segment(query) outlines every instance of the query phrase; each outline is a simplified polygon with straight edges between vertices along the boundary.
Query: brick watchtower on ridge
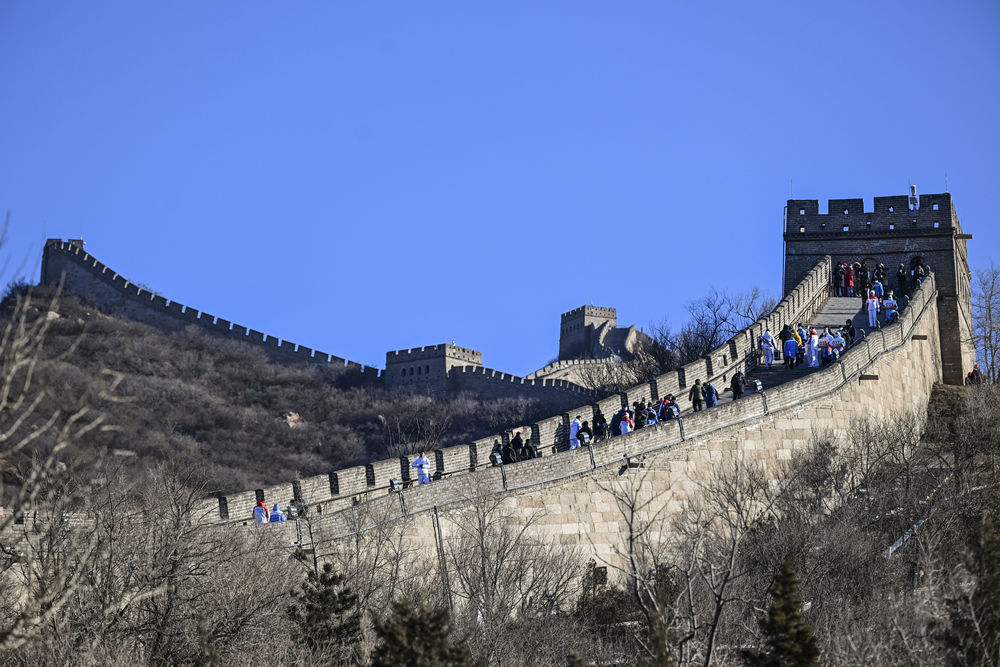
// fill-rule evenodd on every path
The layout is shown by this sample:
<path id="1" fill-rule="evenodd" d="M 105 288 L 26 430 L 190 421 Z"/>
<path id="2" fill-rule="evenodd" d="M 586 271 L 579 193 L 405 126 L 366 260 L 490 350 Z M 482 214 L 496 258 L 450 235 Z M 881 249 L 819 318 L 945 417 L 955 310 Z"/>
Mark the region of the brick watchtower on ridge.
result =
<path id="1" fill-rule="evenodd" d="M 420 391 L 441 395 L 447 391 L 449 371 L 455 366 L 482 366 L 482 352 L 448 344 L 437 345 L 386 352 L 386 369 L 382 376 L 386 385 L 393 386 L 412 387 Z"/>
<path id="2" fill-rule="evenodd" d="M 891 289 L 896 289 L 895 275 L 901 263 L 908 274 L 918 265 L 929 266 L 936 278 L 943 377 L 948 384 L 962 384 L 975 359 L 972 334 L 971 281 L 966 242 L 972 236 L 963 233 L 949 193 L 917 195 L 910 196 L 875 197 L 873 211 L 865 212 L 863 199 L 829 199 L 827 213 L 820 213 L 818 200 L 788 200 L 784 233 L 785 249 L 783 290 L 786 295 L 824 255 L 831 255 L 833 263 L 865 261 L 870 268 L 880 263 L 887 267 Z"/>
<path id="3" fill-rule="evenodd" d="M 596 332 L 603 325 L 607 324 L 609 329 L 615 329 L 617 325 L 616 309 L 591 306 L 582 306 L 561 315 L 559 354 L 558 359 L 563 360 L 592 358 L 596 341 Z"/>

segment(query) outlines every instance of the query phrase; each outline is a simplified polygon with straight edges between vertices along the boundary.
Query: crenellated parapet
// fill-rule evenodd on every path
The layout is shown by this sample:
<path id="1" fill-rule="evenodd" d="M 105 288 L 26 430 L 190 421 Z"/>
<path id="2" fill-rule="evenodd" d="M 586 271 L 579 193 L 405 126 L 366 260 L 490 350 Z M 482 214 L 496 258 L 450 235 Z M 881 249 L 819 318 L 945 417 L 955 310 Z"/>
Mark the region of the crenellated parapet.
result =
<path id="1" fill-rule="evenodd" d="M 462 482 L 454 478 L 478 471 L 486 474 L 494 468 L 489 458 L 494 442 L 507 442 L 516 431 L 542 451 L 542 458 L 517 464 L 517 470 L 502 477 L 509 487 L 570 475 L 588 470 L 593 461 L 581 459 L 579 452 L 567 452 L 570 422 L 576 415 L 591 422 L 597 409 L 608 418 L 631 402 L 657 400 L 671 393 L 680 395 L 697 379 L 710 380 L 722 389 L 737 370 L 748 371 L 756 365 L 759 337 L 767 327 L 776 332 L 787 322 L 810 321 L 829 297 L 831 261 L 828 256 L 818 263 L 777 307 L 705 357 L 620 393 L 604 397 L 566 380 L 526 378 L 475 365 L 455 366 L 450 371 L 449 380 L 456 389 L 474 391 L 485 397 L 513 395 L 509 388 L 517 388 L 516 395 L 531 395 L 532 390 L 550 398 L 556 391 L 579 401 L 576 407 L 530 424 L 514 425 L 500 433 L 466 444 L 439 449 L 431 453 L 433 485 L 417 488 L 408 485 L 412 480 L 411 455 L 348 468 L 297 482 L 301 500 L 326 516 L 358 504 L 398 494 L 392 480 L 410 497 L 442 500 L 463 492 Z M 759 395 L 655 427 L 657 433 L 679 441 L 791 405 L 810 394 L 793 394 L 772 400 L 770 391 L 765 402 Z M 217 519 L 246 521 L 257 498 L 286 503 L 292 498 L 293 484 L 284 484 L 269 488 L 245 492 L 218 499 Z M 633 435 L 611 439 L 616 448 L 604 451 L 594 448 L 595 461 L 621 460 L 620 445 L 627 449 Z M 444 352 L 439 345 L 399 352 L 404 353 Z M 891 326 L 881 333 L 885 340 L 899 340 Z M 912 306 L 901 317 L 904 327 L 912 323 Z M 593 361 L 557 362 L 551 366 L 595 363 Z M 933 280 L 925 282 L 924 294 L 934 291 Z M 409 499 L 403 505 L 412 509 Z"/>
<path id="2" fill-rule="evenodd" d="M 825 212 L 821 212 L 819 200 L 788 200 L 785 213 L 784 289 L 788 293 L 822 256 L 831 256 L 835 266 L 843 262 L 851 264 L 863 262 L 871 271 L 880 263 L 887 268 L 888 289 L 893 289 L 898 297 L 915 289 L 918 266 L 936 273 L 940 301 L 938 308 L 945 382 L 960 385 L 974 362 L 971 292 L 971 272 L 968 261 L 967 241 L 972 236 L 963 232 L 950 193 L 918 194 L 914 188 L 910 195 L 875 197 L 871 207 L 867 208 L 863 199 L 829 199 Z M 902 268 L 903 278 L 896 276 Z"/>
<path id="3" fill-rule="evenodd" d="M 288 361 L 329 365 L 341 368 L 363 384 L 380 383 L 380 370 L 261 332 L 165 298 L 131 281 L 109 268 L 84 250 L 82 241 L 51 239 L 46 242 L 43 253 L 41 284 L 55 286 L 61 284 L 68 292 L 93 300 L 101 307 L 123 312 L 133 319 L 168 328 L 181 328 L 193 324 L 209 333 L 252 344 L 261 348 L 271 356 Z"/>

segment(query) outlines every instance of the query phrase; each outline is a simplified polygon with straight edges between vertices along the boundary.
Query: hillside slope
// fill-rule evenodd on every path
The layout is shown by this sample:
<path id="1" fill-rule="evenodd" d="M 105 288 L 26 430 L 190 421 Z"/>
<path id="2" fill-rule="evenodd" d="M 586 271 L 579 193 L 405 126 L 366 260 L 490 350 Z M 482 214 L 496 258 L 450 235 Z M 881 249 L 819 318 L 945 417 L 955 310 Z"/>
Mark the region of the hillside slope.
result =
<path id="1" fill-rule="evenodd" d="M 566 407 L 531 398 L 482 402 L 466 394 L 443 400 L 397 390 L 350 387 L 350 379 L 327 365 L 283 365 L 270 360 L 260 349 L 235 341 L 214 337 L 194 326 L 168 334 L 144 324 L 102 312 L 70 295 L 57 295 L 49 287 L 20 287 L 10 290 L 0 306 L 0 324 L 11 321 L 16 298 L 29 298 L 28 318 L 46 317 L 51 320 L 35 382 L 48 389 L 39 416 L 85 402 L 100 408 L 114 429 L 92 435 L 98 445 L 115 451 L 127 465 L 144 466 L 179 455 L 193 458 L 221 493 L 258 487 L 392 455 L 399 450 L 469 441 L 513 424 L 530 422 Z"/>

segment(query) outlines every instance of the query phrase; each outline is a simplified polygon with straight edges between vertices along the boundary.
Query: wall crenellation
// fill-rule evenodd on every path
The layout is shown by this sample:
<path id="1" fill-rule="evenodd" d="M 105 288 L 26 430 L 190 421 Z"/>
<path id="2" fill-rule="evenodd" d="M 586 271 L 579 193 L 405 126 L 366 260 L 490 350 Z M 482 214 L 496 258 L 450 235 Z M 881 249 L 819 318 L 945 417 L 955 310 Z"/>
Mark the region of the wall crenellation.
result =
<path id="1" fill-rule="evenodd" d="M 76 282 L 74 291 L 93 298 L 102 306 L 124 307 L 136 319 L 162 324 L 165 318 L 174 321 L 179 325 L 194 324 L 211 333 L 249 342 L 265 349 L 268 353 L 289 360 L 337 366 L 354 375 L 364 383 L 374 383 L 380 380 L 380 370 L 260 332 L 167 299 L 143 288 L 110 269 L 82 249 L 82 241 L 66 241 L 51 239 L 46 242 L 43 257 L 41 283 L 48 285 L 59 285 L 65 272 L 66 280 Z M 140 305 L 141 309 L 129 308 L 130 304 Z M 86 273 L 81 275 L 77 269 L 82 269 Z"/>
<path id="2" fill-rule="evenodd" d="M 607 398 L 565 380 L 529 379 L 476 365 L 454 366 L 449 381 L 457 390 L 471 387 L 488 398 L 490 388 L 516 386 L 527 396 L 532 390 L 545 391 L 548 398 L 554 390 L 587 402 L 556 415 L 463 445 L 439 449 L 434 452 L 434 479 L 441 480 L 492 467 L 489 457 L 494 441 L 505 441 L 517 429 L 542 451 L 545 470 L 565 472 L 562 467 L 569 461 L 563 453 L 567 446 L 570 415 L 590 420 L 598 407 L 607 417 L 635 400 L 657 400 L 669 393 L 678 393 L 697 378 L 725 383 L 737 369 L 748 370 L 756 364 L 757 342 L 766 327 L 778 330 L 777 324 L 800 319 L 809 321 L 829 296 L 829 279 L 833 264 L 828 256 L 814 267 L 776 308 L 703 358 Z M 305 502 L 310 505 L 320 505 L 325 515 L 368 499 L 389 494 L 392 478 L 402 481 L 408 479 L 411 456 L 384 460 L 336 471 L 300 482 Z M 215 515 L 223 519 L 242 520 L 250 515 L 258 493 L 248 491 L 218 499 Z M 736 408 L 726 404 L 713 409 L 708 422 L 714 424 L 717 417 L 746 419 L 756 401 L 740 401 Z M 289 502 L 291 485 L 284 484 L 258 491 L 280 502 Z M 667 425 L 662 428 L 685 437 L 682 431 L 693 432 L 710 428 L 698 426 L 702 417 L 695 421 L 691 416 L 684 419 L 684 427 Z M 442 354 L 442 345 L 418 348 L 414 351 Z M 782 405 L 768 397 L 768 406 Z M 712 360 L 712 374 L 708 373 L 708 359 Z M 904 323 L 910 312 L 908 308 L 901 319 Z M 312 495 L 307 495 L 305 489 L 313 489 Z M 500 390 L 497 395 L 509 395 Z M 223 506 L 228 514 L 221 514 Z"/>
<path id="3" fill-rule="evenodd" d="M 939 293 L 938 313 L 941 332 L 940 340 L 945 382 L 960 385 L 975 361 L 970 283 L 972 274 L 968 264 L 967 240 L 972 237 L 963 231 L 950 193 L 915 195 L 918 205 L 911 207 L 908 195 L 875 197 L 871 209 L 866 211 L 863 199 L 830 199 L 825 213 L 820 212 L 819 200 L 788 200 L 785 215 L 784 289 L 787 293 L 819 258 L 829 254 L 835 263 L 864 261 L 871 268 L 880 263 L 888 268 L 888 289 L 896 291 L 898 296 L 911 290 L 916 282 L 914 272 L 918 266 L 928 268 L 936 274 Z M 896 278 L 900 264 L 903 268 L 904 279 Z"/>
<path id="4" fill-rule="evenodd" d="M 936 357 L 936 288 L 933 275 L 929 276 L 896 323 L 871 333 L 864 342 L 850 349 L 836 364 L 790 382 L 724 405 L 587 447 L 501 467 L 491 467 L 487 458 L 492 438 L 435 451 L 435 480 L 475 470 L 477 488 L 487 493 L 510 493 L 512 503 L 519 504 L 518 493 L 549 494 L 540 501 L 557 517 L 558 535 L 568 534 L 561 527 L 585 524 L 578 538 L 566 543 L 596 548 L 604 538 L 613 541 L 619 529 L 612 512 L 607 536 L 593 530 L 591 513 L 579 510 L 580 492 L 602 467 L 613 472 L 626 460 L 666 456 L 673 488 L 683 491 L 689 479 L 710 474 L 711 469 L 727 455 L 753 456 L 770 466 L 789 459 L 793 451 L 807 447 L 812 422 L 821 422 L 833 430 L 844 431 L 855 413 L 879 418 L 925 402 L 931 383 L 940 380 L 940 359 Z M 309 490 L 327 494 L 331 485 L 326 475 L 299 482 L 301 500 L 317 510 L 314 527 L 326 542 L 352 534 L 349 509 L 359 502 L 389 503 L 399 517 L 416 515 L 431 510 L 461 507 L 469 493 L 467 484 L 446 482 L 391 491 L 387 482 L 410 458 L 369 465 L 372 475 L 354 474 L 352 468 L 339 473 L 356 481 L 341 484 L 342 497 L 321 499 Z M 562 438 L 571 415 L 579 413 L 586 419 L 593 414 L 586 409 L 557 415 L 531 426 L 531 437 L 545 446 Z M 224 506 L 229 512 L 222 518 L 246 523 L 257 492 L 248 492 L 216 500 L 215 517 Z M 295 492 L 293 483 L 262 490 L 270 501 L 287 502 Z M 905 390 L 891 392 L 892 404 L 877 407 L 878 414 L 871 413 L 874 397 L 884 395 L 885 386 L 901 387 Z M 605 413 L 620 406 L 622 398 L 616 395 L 598 402 Z M 858 383 L 862 372 L 884 376 L 882 382 Z M 575 493 L 567 506 L 559 493 Z M 684 493 L 667 501 L 683 504 Z M 917 333 L 923 334 L 920 341 L 910 338 Z"/>

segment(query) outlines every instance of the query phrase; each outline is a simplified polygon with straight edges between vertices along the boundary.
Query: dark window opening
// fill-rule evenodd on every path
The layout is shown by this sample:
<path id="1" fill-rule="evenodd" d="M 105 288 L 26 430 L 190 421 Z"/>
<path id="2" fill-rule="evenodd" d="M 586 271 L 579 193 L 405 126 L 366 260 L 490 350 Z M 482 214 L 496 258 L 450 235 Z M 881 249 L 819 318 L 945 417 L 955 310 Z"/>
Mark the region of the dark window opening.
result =
<path id="1" fill-rule="evenodd" d="M 401 375 L 404 376 L 406 375 L 406 370 L 404 367 L 401 372 Z"/>
<path id="2" fill-rule="evenodd" d="M 426 365 L 425 368 L 425 373 L 429 374 L 430 372 L 429 365 Z"/>

